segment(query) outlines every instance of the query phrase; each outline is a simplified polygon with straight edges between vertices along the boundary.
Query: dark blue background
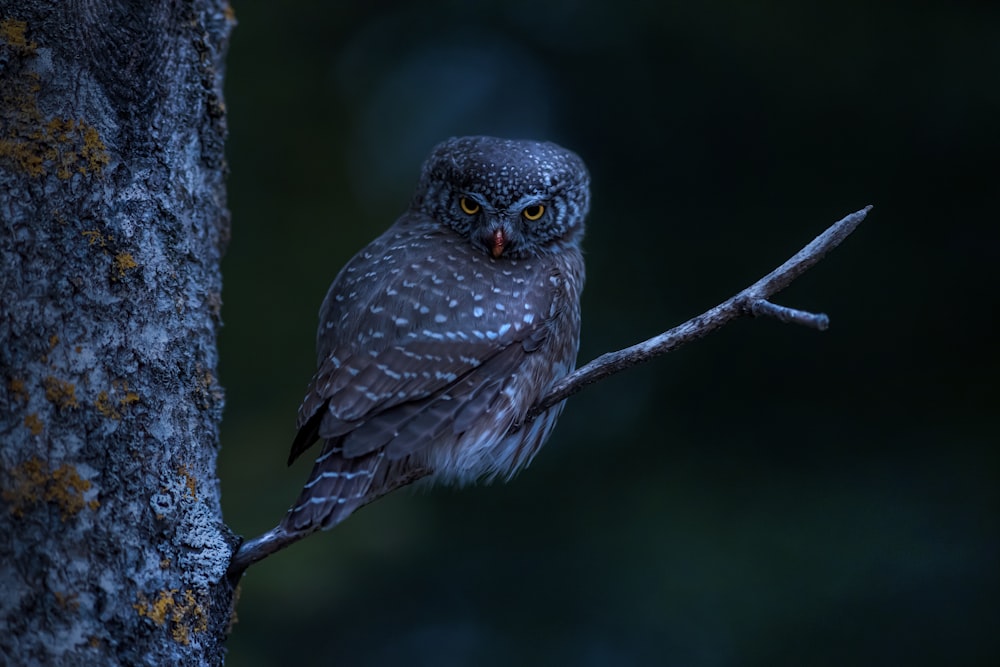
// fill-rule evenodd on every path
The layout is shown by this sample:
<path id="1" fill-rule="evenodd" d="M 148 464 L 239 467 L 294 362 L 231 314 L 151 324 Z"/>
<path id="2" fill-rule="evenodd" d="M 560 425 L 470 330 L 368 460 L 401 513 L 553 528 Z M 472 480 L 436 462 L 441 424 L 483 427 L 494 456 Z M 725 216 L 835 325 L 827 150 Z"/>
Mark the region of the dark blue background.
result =
<path id="1" fill-rule="evenodd" d="M 766 321 L 740 321 L 700 342 L 588 389 L 570 401 L 555 435 L 532 466 L 508 486 L 395 494 L 358 513 L 335 531 L 315 536 L 254 567 L 245 578 L 230 648 L 232 665 L 698 665 L 991 664 L 1000 658 L 997 343 L 1000 12 L 996 3 L 741 2 L 649 3 L 552 1 L 432 2 L 239 2 L 227 76 L 233 238 L 225 262 L 221 380 L 228 390 L 221 468 L 226 519 L 247 537 L 273 526 L 296 495 L 311 463 L 284 466 L 299 401 L 313 370 L 316 310 L 339 266 L 403 212 L 427 150 L 447 136 L 472 133 L 554 140 L 577 151 L 592 169 L 594 198 L 586 242 L 588 269 L 581 362 L 657 333 L 721 301 L 769 271 L 836 219 L 871 202 L 877 208 L 851 239 L 779 297 L 780 303 L 829 313 L 833 324 L 826 334 Z"/>

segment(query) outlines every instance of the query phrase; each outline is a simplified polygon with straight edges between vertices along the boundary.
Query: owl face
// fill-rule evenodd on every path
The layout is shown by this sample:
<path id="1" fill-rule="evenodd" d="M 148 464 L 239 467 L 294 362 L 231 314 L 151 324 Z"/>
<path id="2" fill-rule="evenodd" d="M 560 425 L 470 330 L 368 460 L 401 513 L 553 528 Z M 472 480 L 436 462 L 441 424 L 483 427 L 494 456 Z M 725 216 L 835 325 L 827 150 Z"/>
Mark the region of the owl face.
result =
<path id="1" fill-rule="evenodd" d="M 484 253 L 495 258 L 504 257 L 518 259 L 556 251 L 566 246 L 579 244 L 583 234 L 583 223 L 589 208 L 589 175 L 582 161 L 576 154 L 553 143 L 480 137 L 461 137 L 447 140 L 436 146 L 423 166 L 421 181 L 411 207 L 456 232 Z"/>

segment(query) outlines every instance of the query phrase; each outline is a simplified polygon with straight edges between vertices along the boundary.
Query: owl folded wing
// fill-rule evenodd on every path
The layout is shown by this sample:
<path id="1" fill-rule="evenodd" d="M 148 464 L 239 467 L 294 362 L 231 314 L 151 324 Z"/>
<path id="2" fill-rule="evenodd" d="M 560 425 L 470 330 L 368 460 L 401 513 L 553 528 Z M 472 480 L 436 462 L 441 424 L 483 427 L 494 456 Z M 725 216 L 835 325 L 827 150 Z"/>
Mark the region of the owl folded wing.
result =
<path id="1" fill-rule="evenodd" d="M 292 445 L 289 464 L 318 439 L 342 438 L 343 456 L 351 458 L 388 446 L 387 453 L 392 460 L 407 455 L 423 444 L 442 437 L 449 428 L 457 436 L 469 427 L 473 419 L 500 403 L 508 379 L 522 368 L 526 357 L 540 347 L 548 335 L 549 328 L 547 320 L 539 320 L 532 327 L 504 328 L 475 335 L 467 334 L 467 340 L 437 340 L 437 335 L 415 337 L 383 349 L 351 353 L 338 350 L 328 356 L 313 379 L 299 412 L 299 431 Z"/>

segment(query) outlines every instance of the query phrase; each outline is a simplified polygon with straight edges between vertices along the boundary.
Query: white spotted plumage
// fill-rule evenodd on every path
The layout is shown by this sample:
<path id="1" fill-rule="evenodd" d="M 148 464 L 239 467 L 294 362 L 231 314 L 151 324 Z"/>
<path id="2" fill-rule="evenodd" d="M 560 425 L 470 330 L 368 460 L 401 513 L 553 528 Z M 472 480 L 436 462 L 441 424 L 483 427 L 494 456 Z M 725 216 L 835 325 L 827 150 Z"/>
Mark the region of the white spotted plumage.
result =
<path id="1" fill-rule="evenodd" d="M 430 153 L 409 210 L 388 230 L 356 255 L 336 277 L 321 308 L 317 340 L 318 368 L 301 407 L 290 462 L 318 439 L 324 444 L 302 493 L 283 521 L 285 531 L 305 532 L 334 526 L 360 506 L 389 491 L 421 477 L 462 484 L 481 479 L 508 478 L 529 463 L 554 428 L 561 404 L 521 428 L 527 410 L 575 366 L 580 326 L 579 300 L 585 274 L 580 246 L 589 202 L 589 176 L 578 156 L 553 144 L 468 136 L 443 142 Z"/>

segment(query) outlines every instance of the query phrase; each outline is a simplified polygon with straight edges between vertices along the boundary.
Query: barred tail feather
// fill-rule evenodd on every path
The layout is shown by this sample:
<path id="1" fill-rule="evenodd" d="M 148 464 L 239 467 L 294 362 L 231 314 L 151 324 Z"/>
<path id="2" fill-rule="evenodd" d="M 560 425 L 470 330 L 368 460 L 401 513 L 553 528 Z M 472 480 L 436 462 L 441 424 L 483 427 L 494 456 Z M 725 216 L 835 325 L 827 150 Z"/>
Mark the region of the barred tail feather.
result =
<path id="1" fill-rule="evenodd" d="M 344 456 L 341 437 L 326 442 L 298 499 L 282 520 L 281 526 L 289 532 L 306 533 L 333 528 L 362 506 L 393 490 L 430 474 L 431 470 L 407 458 L 389 461 L 384 449 L 349 458 Z"/>
<path id="2" fill-rule="evenodd" d="M 282 521 L 282 525 L 292 532 L 307 532 L 331 528 L 339 523 L 364 503 L 372 484 L 372 480 L 384 456 L 383 452 L 374 452 L 355 458 L 344 458 L 342 454 L 341 438 L 327 440 L 299 497 Z"/>

